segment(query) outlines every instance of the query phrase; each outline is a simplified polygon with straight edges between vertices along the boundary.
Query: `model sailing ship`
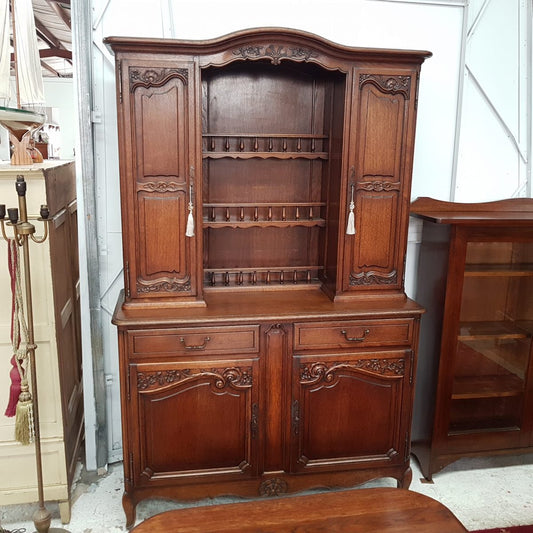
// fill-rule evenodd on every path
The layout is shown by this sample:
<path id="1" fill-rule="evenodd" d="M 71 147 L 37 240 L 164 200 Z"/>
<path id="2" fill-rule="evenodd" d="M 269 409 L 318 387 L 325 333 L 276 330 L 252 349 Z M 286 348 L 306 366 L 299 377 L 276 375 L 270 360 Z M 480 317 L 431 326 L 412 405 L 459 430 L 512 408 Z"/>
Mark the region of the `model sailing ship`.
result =
<path id="1" fill-rule="evenodd" d="M 11 165 L 24 165 L 42 161 L 42 157 L 32 142 L 32 135 L 45 123 L 46 115 L 40 111 L 44 108 L 44 93 L 41 69 L 31 0 L 0 0 L 0 124 L 8 130 L 11 143 L 13 147 Z M 16 93 L 16 107 L 9 107 L 11 98 L 10 75 L 11 54 L 10 49 L 10 2 L 11 4 L 11 24 L 13 31 L 13 41 Z"/>

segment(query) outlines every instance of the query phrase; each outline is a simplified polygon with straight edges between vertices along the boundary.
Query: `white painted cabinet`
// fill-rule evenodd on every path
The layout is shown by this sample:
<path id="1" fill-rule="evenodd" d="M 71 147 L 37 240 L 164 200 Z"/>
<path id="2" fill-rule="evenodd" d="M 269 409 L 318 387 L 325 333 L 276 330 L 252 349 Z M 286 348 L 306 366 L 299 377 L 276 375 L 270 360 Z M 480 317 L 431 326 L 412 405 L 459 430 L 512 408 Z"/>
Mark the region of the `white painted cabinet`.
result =
<path id="1" fill-rule="evenodd" d="M 49 204 L 51 217 L 49 238 L 42 244 L 30 243 L 30 252 L 39 406 L 43 462 L 43 474 L 45 501 L 59 501 L 62 522 L 68 522 L 70 515 L 69 492 L 83 434 L 83 413 L 79 309 L 76 190 L 73 162 L 48 162 L 23 167 L 0 164 L 0 203 L 10 207 L 19 207 L 15 187 L 16 175 L 23 175 L 27 184 L 28 217 L 38 216 L 40 204 Z M 7 244 L 3 239 L 0 244 L 0 361 L 0 504 L 13 504 L 38 501 L 35 453 L 35 445 L 23 446 L 14 439 L 15 419 L 4 416 L 9 397 L 12 348 L 10 339 L 11 315 L 11 293 L 7 257 Z M 43 227 L 41 222 L 34 221 L 37 235 L 42 235 Z M 7 236 L 12 235 L 12 228 L 6 227 Z"/>

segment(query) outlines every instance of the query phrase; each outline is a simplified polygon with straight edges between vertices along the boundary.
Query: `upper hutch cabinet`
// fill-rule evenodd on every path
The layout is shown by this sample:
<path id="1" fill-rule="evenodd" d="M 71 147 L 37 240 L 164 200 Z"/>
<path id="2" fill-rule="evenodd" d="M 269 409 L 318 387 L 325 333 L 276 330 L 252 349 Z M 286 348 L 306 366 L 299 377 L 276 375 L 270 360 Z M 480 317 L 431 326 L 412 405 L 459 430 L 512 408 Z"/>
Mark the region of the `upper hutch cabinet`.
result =
<path id="1" fill-rule="evenodd" d="M 409 485 L 409 436 L 420 306 L 404 296 L 404 269 L 419 70 L 428 52 L 347 48 L 299 30 L 254 29 L 207 41 L 184 41 L 110 37 L 106 40 L 116 57 L 125 287 L 113 319 L 119 330 L 125 461 L 125 510 L 131 524 L 136 502 L 147 496 L 194 498 L 216 493 L 277 494 L 315 486 L 350 485 L 381 476 L 393 476 L 401 486 Z"/>
<path id="2" fill-rule="evenodd" d="M 464 456 L 468 456 L 533 451 L 533 344 L 533 199 L 517 199 L 481 204 L 456 204 L 421 198 L 412 204 L 412 214 L 424 220 L 420 260 L 417 299 L 429 309 L 422 322 L 418 384 L 413 431 L 413 450 L 420 462 L 424 476 L 429 479 L 448 464 Z"/>

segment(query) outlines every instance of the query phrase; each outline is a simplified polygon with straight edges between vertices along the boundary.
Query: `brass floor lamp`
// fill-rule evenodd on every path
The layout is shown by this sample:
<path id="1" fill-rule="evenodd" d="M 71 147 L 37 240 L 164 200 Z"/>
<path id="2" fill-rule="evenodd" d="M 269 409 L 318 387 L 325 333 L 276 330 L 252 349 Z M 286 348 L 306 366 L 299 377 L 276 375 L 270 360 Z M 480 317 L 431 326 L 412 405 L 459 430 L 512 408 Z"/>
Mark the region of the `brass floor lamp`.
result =
<path id="1" fill-rule="evenodd" d="M 41 206 L 39 221 L 44 223 L 44 235 L 39 238 L 35 236 L 35 226 L 28 219 L 26 201 L 26 183 L 23 175 L 17 175 L 15 187 L 18 197 L 18 208 L 11 208 L 7 209 L 9 222 L 5 222 L 6 210 L 5 205 L 0 205 L 0 223 L 3 238 L 8 242 L 5 225 L 10 226 L 13 231 L 13 238 L 17 246 L 21 248 L 23 253 L 24 287 L 27 330 L 27 351 L 31 381 L 31 392 L 33 399 L 33 425 L 37 476 L 38 498 L 39 507 L 32 516 L 37 533 L 58 533 L 62 532 L 69 533 L 63 528 L 50 528 L 51 520 L 51 513 L 45 508 L 44 498 L 39 411 L 35 351 L 37 347 L 34 342 L 32 294 L 30 266 L 29 245 L 30 239 L 36 243 L 42 243 L 46 241 L 48 234 L 49 211 L 46 205 Z"/>

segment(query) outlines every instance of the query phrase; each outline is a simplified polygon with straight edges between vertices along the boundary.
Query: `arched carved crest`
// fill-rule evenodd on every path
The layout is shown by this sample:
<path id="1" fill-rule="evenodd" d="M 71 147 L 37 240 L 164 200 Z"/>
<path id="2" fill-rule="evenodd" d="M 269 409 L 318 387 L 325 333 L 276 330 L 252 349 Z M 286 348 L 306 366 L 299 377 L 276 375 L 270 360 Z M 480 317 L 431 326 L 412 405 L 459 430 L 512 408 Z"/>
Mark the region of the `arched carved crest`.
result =
<path id="1" fill-rule="evenodd" d="M 383 92 L 393 94 L 403 94 L 406 99 L 409 99 L 411 87 L 411 76 L 392 75 L 364 74 L 360 74 L 359 83 L 360 87 L 367 83 L 371 83 Z"/>
<path id="2" fill-rule="evenodd" d="M 130 92 L 133 93 L 137 88 L 142 87 L 146 88 L 153 87 L 160 87 L 164 85 L 172 78 L 179 78 L 186 86 L 188 82 L 188 73 L 187 69 L 181 68 L 149 68 L 129 67 L 129 76 Z"/>
<path id="3" fill-rule="evenodd" d="M 269 44 L 268 46 L 258 45 L 250 45 L 233 50 L 233 54 L 244 59 L 259 59 L 263 58 L 271 60 L 272 64 L 277 65 L 281 62 L 282 59 L 289 59 L 299 61 L 308 61 L 312 58 L 318 58 L 319 54 L 315 51 L 311 49 L 299 47 L 288 47 L 284 45 L 276 44 Z"/>

